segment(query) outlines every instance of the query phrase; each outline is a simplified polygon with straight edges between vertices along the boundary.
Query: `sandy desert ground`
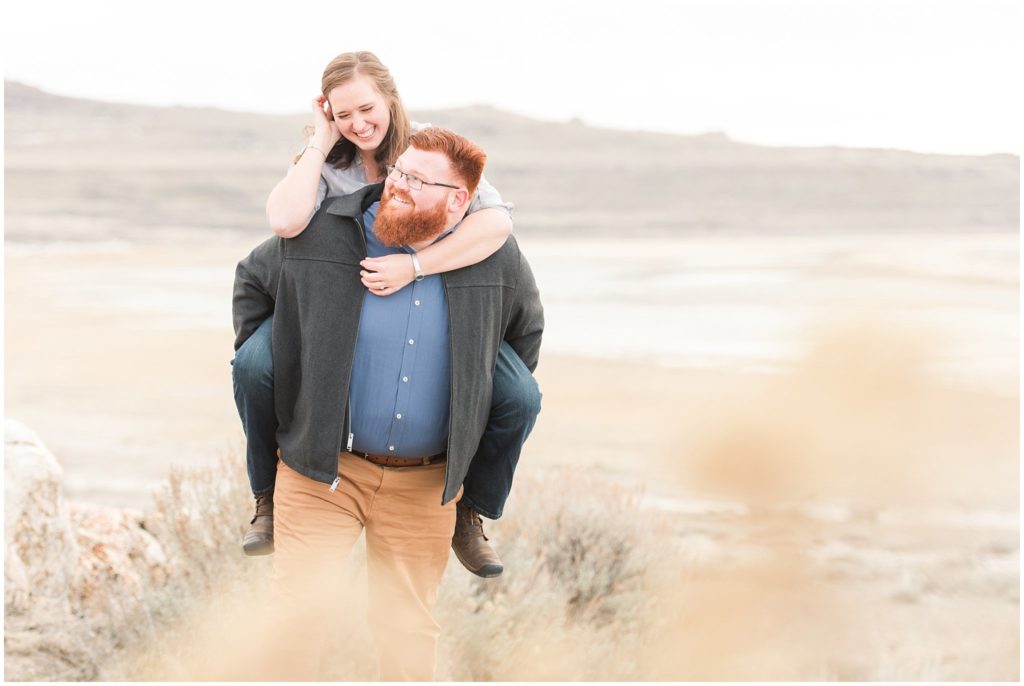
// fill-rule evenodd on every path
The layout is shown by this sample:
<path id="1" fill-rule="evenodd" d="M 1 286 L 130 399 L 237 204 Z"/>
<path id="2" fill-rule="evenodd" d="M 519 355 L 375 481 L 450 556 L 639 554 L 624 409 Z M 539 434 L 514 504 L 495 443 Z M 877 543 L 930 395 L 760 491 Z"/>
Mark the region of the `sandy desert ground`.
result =
<path id="1" fill-rule="evenodd" d="M 836 598 L 881 617 L 869 640 L 888 657 L 880 673 L 856 660 L 825 674 L 922 678 L 1016 678 L 1018 661 L 1018 450 L 1016 237 L 998 234 L 934 238 L 884 236 L 666 240 L 624 260 L 633 245 L 599 240 L 586 245 L 523 238 L 547 304 L 548 338 L 538 375 L 544 394 L 544 411 L 521 465 L 527 475 L 567 467 L 645 489 L 645 505 L 678 518 L 680 541 L 696 560 L 750 561 L 775 544 L 808 550 L 818 579 Z M 171 464 L 202 465 L 227 452 L 241 460 L 241 436 L 230 393 L 229 293 L 234 264 L 252 242 L 226 233 L 200 246 L 172 241 L 80 245 L 7 243 L 7 413 L 35 428 L 64 465 L 68 498 L 146 509 Z M 800 526 L 778 524 L 778 512 L 801 512 Z"/>
<path id="2" fill-rule="evenodd" d="M 787 369 L 804 356 L 815 337 L 834 327 L 858 323 L 890 328 L 894 335 L 927 336 L 927 372 L 954 384 L 1008 399 L 1016 397 L 1016 238 L 998 235 L 930 238 L 923 249 L 918 238 L 857 237 L 726 239 L 696 238 L 650 242 L 641 254 L 622 259 L 632 246 L 607 239 L 579 246 L 567 242 L 521 239 L 542 285 L 548 323 L 543 360 L 538 373 L 545 394 L 543 419 L 530 446 L 530 461 L 541 465 L 598 464 L 612 472 L 643 476 L 649 459 L 673 459 L 675 433 L 693 425 L 687 418 L 736 384 Z M 123 506 L 142 506 L 171 463 L 194 465 L 240 449 L 241 435 L 231 395 L 230 291 L 234 265 L 252 242 L 229 234 L 197 246 L 191 242 L 20 245 L 7 244 L 7 413 L 32 425 L 65 464 L 69 496 Z M 620 449 L 643 457 L 624 459 Z"/>

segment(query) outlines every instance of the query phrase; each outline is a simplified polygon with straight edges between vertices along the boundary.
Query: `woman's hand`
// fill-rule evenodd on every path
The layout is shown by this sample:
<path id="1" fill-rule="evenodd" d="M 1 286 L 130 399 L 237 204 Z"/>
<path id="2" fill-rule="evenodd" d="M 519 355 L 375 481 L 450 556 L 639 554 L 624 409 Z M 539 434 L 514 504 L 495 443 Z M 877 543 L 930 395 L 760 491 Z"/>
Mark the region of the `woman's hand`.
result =
<path id="1" fill-rule="evenodd" d="M 411 256 L 405 253 L 388 255 L 381 257 L 373 257 L 364 259 L 360 263 L 363 269 L 360 273 L 362 283 L 371 293 L 381 296 L 389 295 L 398 291 L 411 282 L 415 275 Z"/>
<path id="2" fill-rule="evenodd" d="M 315 130 L 310 143 L 319 148 L 323 145 L 322 152 L 326 155 L 340 139 L 341 135 L 333 119 L 333 114 L 329 102 L 323 95 L 319 95 L 311 102 Z"/>

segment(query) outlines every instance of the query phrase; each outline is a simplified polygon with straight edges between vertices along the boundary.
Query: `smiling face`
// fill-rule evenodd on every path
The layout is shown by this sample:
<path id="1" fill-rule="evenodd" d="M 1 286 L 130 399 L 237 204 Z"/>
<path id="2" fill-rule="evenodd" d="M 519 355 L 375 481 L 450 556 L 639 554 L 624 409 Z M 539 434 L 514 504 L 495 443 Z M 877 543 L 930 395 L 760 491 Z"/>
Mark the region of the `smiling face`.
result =
<path id="1" fill-rule="evenodd" d="M 415 205 L 435 202 L 447 199 L 453 189 L 446 186 L 429 185 L 435 183 L 440 183 L 458 187 L 460 183 L 454 176 L 449 160 L 444 154 L 434 151 L 426 151 L 410 146 L 398 157 L 395 163 L 396 170 L 425 182 L 421 189 L 414 190 L 410 187 L 407 177 L 396 173 L 397 179 L 390 176 L 386 179 L 384 191 L 386 195 L 395 195 L 399 198 L 403 198 Z M 400 201 L 396 199 L 395 203 L 401 205 Z"/>
<path id="2" fill-rule="evenodd" d="M 465 199 L 466 191 L 425 184 L 418 190 L 411 188 L 406 177 L 396 179 L 390 176 L 385 181 L 379 211 L 374 226 L 375 232 L 384 244 L 393 246 L 412 245 L 431 240 L 447 228 L 454 225 L 465 212 Z M 425 181 L 458 185 L 458 180 L 454 179 L 449 161 L 442 153 L 409 147 L 396 161 L 396 169 Z"/>
<path id="3" fill-rule="evenodd" d="M 327 97 L 337 126 L 342 136 L 364 152 L 375 152 L 386 136 L 391 120 L 388 104 L 369 78 L 356 73 L 354 78 L 343 84 L 332 89 Z"/>

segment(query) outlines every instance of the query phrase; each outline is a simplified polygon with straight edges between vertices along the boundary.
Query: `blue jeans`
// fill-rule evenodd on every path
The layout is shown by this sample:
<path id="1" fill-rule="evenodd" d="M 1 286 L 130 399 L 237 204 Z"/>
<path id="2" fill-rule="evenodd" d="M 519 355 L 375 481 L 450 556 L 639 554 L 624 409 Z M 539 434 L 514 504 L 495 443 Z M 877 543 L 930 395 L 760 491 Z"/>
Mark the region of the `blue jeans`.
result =
<path id="1" fill-rule="evenodd" d="M 495 366 L 491 411 L 487 426 L 464 481 L 463 500 L 482 515 L 492 519 L 500 517 L 511 489 L 514 474 L 522 448 L 534 425 L 540 410 L 541 395 L 537 382 L 513 349 L 502 341 Z M 247 441 L 246 456 L 250 486 L 255 497 L 273 493 L 277 467 L 277 449 L 276 434 L 278 426 L 273 397 L 273 365 L 271 336 L 273 317 L 265 320 L 238 350 L 232 364 L 234 397 Z"/>

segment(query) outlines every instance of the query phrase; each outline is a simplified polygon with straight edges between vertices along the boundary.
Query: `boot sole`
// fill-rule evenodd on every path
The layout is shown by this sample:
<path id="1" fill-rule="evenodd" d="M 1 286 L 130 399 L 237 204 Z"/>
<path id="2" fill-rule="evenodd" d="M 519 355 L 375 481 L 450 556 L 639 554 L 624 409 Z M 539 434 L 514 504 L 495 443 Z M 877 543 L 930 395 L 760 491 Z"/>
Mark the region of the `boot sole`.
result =
<path id="1" fill-rule="evenodd" d="M 490 564 L 484 565 L 478 569 L 474 569 L 464 561 L 457 549 L 453 547 L 452 549 L 460 563 L 470 572 L 475 575 L 482 578 L 494 578 L 500 576 L 503 572 L 503 565 Z"/>
<path id="2" fill-rule="evenodd" d="M 273 540 L 269 542 L 260 542 L 248 544 L 243 544 L 243 552 L 249 556 L 260 556 L 272 554 L 274 551 L 274 547 Z"/>

